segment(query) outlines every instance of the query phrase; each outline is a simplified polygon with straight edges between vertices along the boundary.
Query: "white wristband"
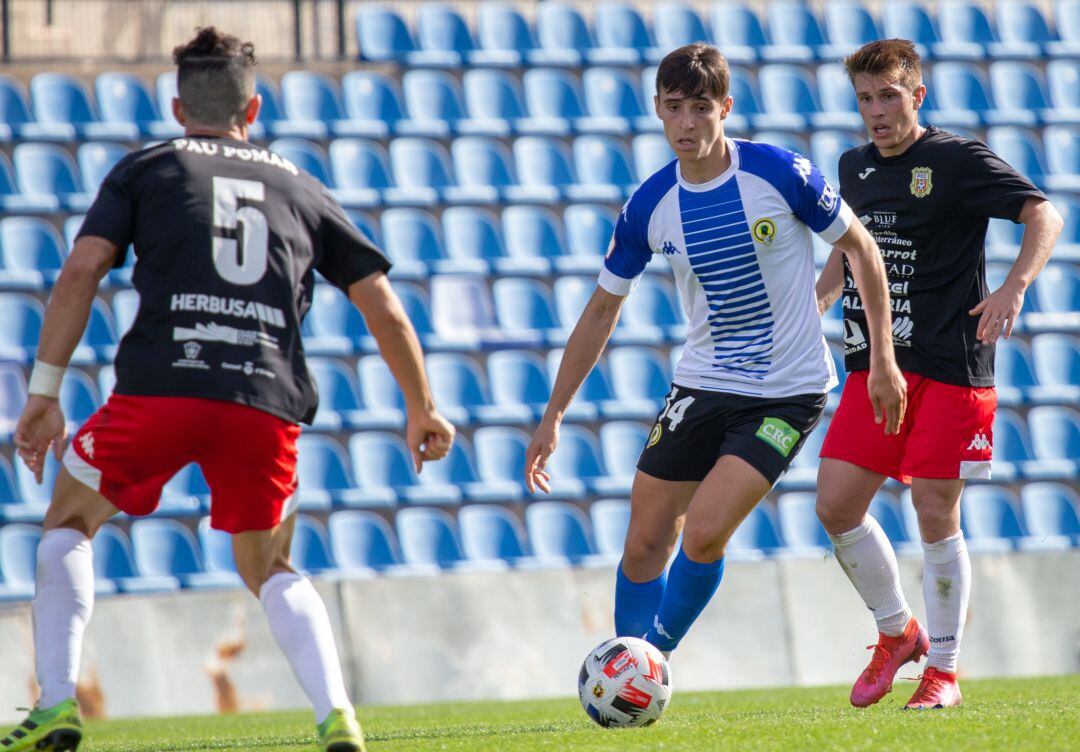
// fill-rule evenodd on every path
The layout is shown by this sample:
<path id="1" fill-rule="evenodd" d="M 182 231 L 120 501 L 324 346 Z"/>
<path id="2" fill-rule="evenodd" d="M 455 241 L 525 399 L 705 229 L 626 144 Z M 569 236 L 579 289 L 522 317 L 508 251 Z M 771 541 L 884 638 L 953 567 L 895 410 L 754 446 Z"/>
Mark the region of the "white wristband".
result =
<path id="1" fill-rule="evenodd" d="M 34 365 L 29 382 L 28 389 L 29 394 L 34 394 L 52 398 L 59 398 L 62 381 L 66 368 L 55 366 L 39 360 Z"/>

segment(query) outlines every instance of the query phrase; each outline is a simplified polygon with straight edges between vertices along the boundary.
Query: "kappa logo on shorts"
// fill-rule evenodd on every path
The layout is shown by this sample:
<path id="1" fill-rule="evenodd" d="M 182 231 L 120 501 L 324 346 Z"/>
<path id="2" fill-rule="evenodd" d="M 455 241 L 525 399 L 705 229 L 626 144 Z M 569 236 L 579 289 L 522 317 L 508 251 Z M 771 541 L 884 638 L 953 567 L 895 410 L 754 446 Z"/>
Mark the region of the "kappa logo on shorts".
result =
<path id="1" fill-rule="evenodd" d="M 92 432 L 88 432 L 79 439 L 81 447 L 85 455 L 90 459 L 94 459 L 94 438 Z"/>
<path id="2" fill-rule="evenodd" d="M 784 457 L 788 457 L 799 441 L 800 433 L 783 419 L 769 417 L 764 419 L 755 436 L 771 446 Z"/>
<path id="3" fill-rule="evenodd" d="M 650 433 L 646 448 L 650 448 L 657 444 L 662 436 L 662 426 L 659 422 L 655 424 Z"/>
<path id="4" fill-rule="evenodd" d="M 969 450 L 982 451 L 988 449 L 992 449 L 992 445 L 984 433 L 977 433 L 967 448 Z"/>

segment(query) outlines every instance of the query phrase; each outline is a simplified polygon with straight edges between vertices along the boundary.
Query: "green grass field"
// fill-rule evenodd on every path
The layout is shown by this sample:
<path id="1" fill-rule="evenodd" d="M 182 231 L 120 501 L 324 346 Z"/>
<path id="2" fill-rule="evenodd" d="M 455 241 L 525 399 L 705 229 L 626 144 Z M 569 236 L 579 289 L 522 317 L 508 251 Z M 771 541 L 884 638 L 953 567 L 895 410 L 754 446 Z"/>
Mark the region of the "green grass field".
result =
<path id="1" fill-rule="evenodd" d="M 848 706 L 846 687 L 676 694 L 665 718 L 655 727 L 620 731 L 599 729 L 586 718 L 575 699 L 496 703 L 471 703 L 371 708 L 361 711 L 370 752 L 565 750 L 589 752 L 639 750 L 845 750 L 931 750 L 938 752 L 957 750 L 1080 750 L 1080 675 L 1064 677 L 963 682 L 966 706 L 958 709 L 916 713 L 900 711 L 915 683 L 904 681 L 879 705 L 860 712 Z M 88 725 L 89 736 L 79 752 L 165 752 L 195 750 L 295 751 L 316 749 L 310 716 L 306 711 L 269 714 L 95 722 Z"/>

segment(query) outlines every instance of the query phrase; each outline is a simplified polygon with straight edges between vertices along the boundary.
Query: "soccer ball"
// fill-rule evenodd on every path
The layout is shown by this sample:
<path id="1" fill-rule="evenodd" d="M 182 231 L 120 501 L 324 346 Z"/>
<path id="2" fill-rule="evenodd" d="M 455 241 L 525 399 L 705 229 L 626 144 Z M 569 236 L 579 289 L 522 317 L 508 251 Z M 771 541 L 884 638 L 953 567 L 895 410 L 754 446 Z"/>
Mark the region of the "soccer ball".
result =
<path id="1" fill-rule="evenodd" d="M 644 640 L 632 637 L 618 637 L 601 643 L 585 659 L 580 670 L 578 682 L 579 699 L 588 716 L 602 727 L 633 727 L 650 725 L 660 719 L 670 700 L 671 692 L 670 671 L 666 660 L 657 648 Z"/>

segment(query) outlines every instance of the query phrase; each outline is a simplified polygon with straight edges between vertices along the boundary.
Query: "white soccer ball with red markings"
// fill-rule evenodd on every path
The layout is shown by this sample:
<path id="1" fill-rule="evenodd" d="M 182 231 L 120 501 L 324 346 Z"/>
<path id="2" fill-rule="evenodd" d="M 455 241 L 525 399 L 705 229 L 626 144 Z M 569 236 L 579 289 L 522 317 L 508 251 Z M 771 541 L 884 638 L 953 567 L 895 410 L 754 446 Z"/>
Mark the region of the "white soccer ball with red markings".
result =
<path id="1" fill-rule="evenodd" d="M 600 644 L 586 658 L 579 673 L 578 688 L 581 704 L 591 719 L 601 726 L 618 728 L 644 726 L 654 723 L 661 717 L 669 703 L 672 691 L 668 663 L 658 649 L 644 640 L 632 637 L 618 637 Z"/>

